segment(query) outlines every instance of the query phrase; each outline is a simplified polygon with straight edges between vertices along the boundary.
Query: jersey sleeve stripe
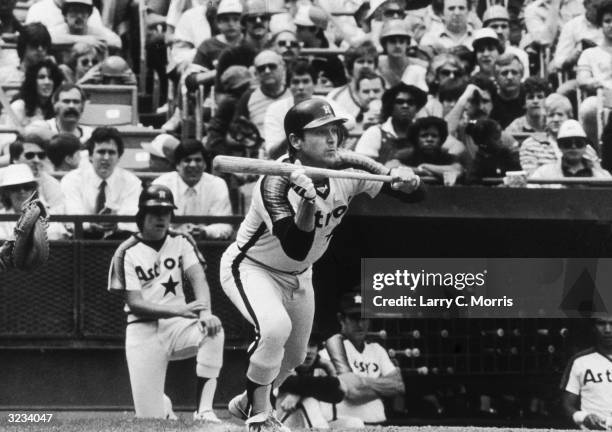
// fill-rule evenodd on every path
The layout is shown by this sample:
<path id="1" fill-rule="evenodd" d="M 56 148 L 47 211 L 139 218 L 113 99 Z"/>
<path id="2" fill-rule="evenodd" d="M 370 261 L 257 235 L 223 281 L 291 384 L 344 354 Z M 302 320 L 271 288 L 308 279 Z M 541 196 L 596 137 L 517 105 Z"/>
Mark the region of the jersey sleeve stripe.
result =
<path id="1" fill-rule="evenodd" d="M 117 290 L 121 291 L 126 289 L 125 270 L 124 271 L 125 260 L 125 256 L 128 250 L 138 244 L 139 240 L 135 237 L 131 237 L 120 245 L 112 258 L 110 274 L 109 275 L 109 283 L 108 290 Z"/>
<path id="2" fill-rule="evenodd" d="M 287 196 L 289 191 L 290 183 L 288 178 L 276 176 L 266 176 L 261 180 L 260 187 L 260 191 L 264 207 L 273 223 L 281 219 L 288 217 L 293 217 L 294 213 L 293 209 L 290 204 Z"/>
<path id="3" fill-rule="evenodd" d="M 179 233 L 178 235 L 186 239 L 186 240 L 194 249 L 194 251 L 197 257 L 200 262 L 204 267 L 206 266 L 206 262 L 198 247 L 196 242 L 191 235 L 184 233 Z"/>
<path id="4" fill-rule="evenodd" d="M 579 358 L 593 353 L 596 351 L 593 347 L 589 349 L 585 350 L 577 353 L 569 359 L 561 379 L 560 385 L 560 389 L 563 390 L 566 388 L 569 380 L 569 375 L 575 361 Z"/>

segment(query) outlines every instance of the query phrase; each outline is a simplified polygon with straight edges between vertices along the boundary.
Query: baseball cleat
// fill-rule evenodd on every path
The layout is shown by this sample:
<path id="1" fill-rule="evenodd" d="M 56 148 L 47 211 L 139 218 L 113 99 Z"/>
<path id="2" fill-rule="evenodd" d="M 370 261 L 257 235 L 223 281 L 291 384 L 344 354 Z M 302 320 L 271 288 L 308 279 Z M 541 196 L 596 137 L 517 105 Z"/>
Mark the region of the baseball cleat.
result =
<path id="1" fill-rule="evenodd" d="M 167 395 L 163 394 L 164 408 L 164 417 L 168 420 L 177 420 L 177 417 L 173 411 L 172 403 L 170 399 Z"/>
<path id="2" fill-rule="evenodd" d="M 230 400 L 228 404 L 228 410 L 231 415 L 241 420 L 247 420 L 248 416 L 247 407 L 244 401 L 246 401 L 246 392 L 243 392 Z"/>
<path id="3" fill-rule="evenodd" d="M 194 412 L 194 421 L 206 422 L 207 423 L 219 424 L 223 423 L 221 421 L 215 414 L 212 410 L 205 410 L 207 411 L 198 412 Z"/>
<path id="4" fill-rule="evenodd" d="M 275 416 L 274 411 L 268 412 L 263 412 L 256 415 L 246 420 L 246 432 L 291 432 L 289 428 L 283 425 Z"/>

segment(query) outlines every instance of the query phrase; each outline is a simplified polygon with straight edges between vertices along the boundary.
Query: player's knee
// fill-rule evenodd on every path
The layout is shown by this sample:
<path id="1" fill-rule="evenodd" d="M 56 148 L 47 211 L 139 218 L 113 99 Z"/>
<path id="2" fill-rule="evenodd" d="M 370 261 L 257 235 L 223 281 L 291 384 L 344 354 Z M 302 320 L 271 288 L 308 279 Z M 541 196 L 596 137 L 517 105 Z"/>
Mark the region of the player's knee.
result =
<path id="1" fill-rule="evenodd" d="M 260 339 L 262 344 L 270 344 L 284 346 L 291 332 L 292 328 L 291 321 L 287 315 L 281 315 L 267 322 L 266 325 L 262 325 L 260 332 Z"/>
<path id="2" fill-rule="evenodd" d="M 216 336 L 205 338 L 203 342 L 198 349 L 196 360 L 197 361 L 196 374 L 201 377 L 212 378 L 218 377 L 223 361 L 224 339 L 224 334 L 221 330 Z"/>

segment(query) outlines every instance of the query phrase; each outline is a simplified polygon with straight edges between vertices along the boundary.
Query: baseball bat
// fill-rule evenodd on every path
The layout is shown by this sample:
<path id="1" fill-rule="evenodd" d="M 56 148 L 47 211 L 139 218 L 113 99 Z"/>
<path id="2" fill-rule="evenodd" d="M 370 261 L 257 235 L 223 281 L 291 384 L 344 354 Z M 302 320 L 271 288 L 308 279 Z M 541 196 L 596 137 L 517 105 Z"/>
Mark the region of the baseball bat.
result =
<path id="1" fill-rule="evenodd" d="M 216 156 L 213 161 L 213 168 L 218 171 L 225 173 L 241 173 L 263 175 L 289 176 L 294 171 L 298 169 L 303 169 L 307 175 L 313 179 L 335 178 L 364 180 L 385 182 L 389 183 L 392 182 L 392 177 L 388 175 L 380 175 L 361 172 L 356 172 L 315 167 L 294 165 L 294 164 L 268 160 L 247 158 L 230 156 Z"/>

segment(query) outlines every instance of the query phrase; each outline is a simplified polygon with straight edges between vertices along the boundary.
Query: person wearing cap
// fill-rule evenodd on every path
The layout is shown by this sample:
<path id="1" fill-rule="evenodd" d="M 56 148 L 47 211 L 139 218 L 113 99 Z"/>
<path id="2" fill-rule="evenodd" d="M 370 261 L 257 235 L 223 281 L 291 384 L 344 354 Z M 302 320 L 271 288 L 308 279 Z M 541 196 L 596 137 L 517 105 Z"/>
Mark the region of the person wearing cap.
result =
<path id="1" fill-rule="evenodd" d="M 544 107 L 546 118 L 546 129 L 545 134 L 533 134 L 522 143 L 520 149 L 520 161 L 522 170 L 526 171 L 528 176 L 532 174 L 536 169 L 544 165 L 556 162 L 561 158 L 562 153 L 557 144 L 557 137 L 560 130 L 560 126 L 567 120 L 572 118 L 573 114 L 573 108 L 571 103 L 567 97 L 556 93 L 552 93 L 546 99 L 544 103 Z M 585 155 L 594 165 L 599 166 L 599 159 L 597 153 L 591 145 L 587 145 Z"/>
<path id="2" fill-rule="evenodd" d="M 136 85 L 137 83 L 136 77 L 126 61 L 121 56 L 109 56 L 101 62 L 93 67 L 87 77 L 83 77 L 78 83 L 82 84 L 121 85 Z"/>
<path id="3" fill-rule="evenodd" d="M 297 167 L 290 177 L 262 176 L 254 188 L 251 206 L 237 233 L 236 241 L 224 252 L 220 266 L 220 278 L 223 290 L 245 318 L 255 327 L 257 338 L 248 364 L 246 391 L 231 400 L 227 408 L 233 416 L 247 420 L 248 432 L 266 430 L 282 432 L 288 430 L 275 418 L 270 402 L 270 391 L 281 384 L 294 368 L 303 362 L 314 316 L 314 294 L 312 284 L 312 265 L 324 254 L 335 229 L 348 209 L 349 202 L 356 194 L 365 193 L 372 197 L 383 191 L 410 201 L 422 198 L 419 178 L 407 167 L 390 170 L 368 158 L 354 153 L 338 151 L 343 135 L 340 129 L 345 120 L 337 117 L 331 105 L 323 99 L 311 98 L 294 105 L 285 116 L 284 127 L 289 144 L 288 154 L 279 160 L 286 163 L 294 163 Z M 387 173 L 393 177 L 393 182 L 384 186 L 379 182 L 327 178 L 315 183 L 300 167 L 302 163 L 309 166 L 331 168 L 358 169 L 373 173 Z"/>
<path id="4" fill-rule="evenodd" d="M 425 106 L 427 99 L 427 93 L 413 85 L 408 85 L 403 82 L 385 91 L 382 97 L 382 103 L 381 116 L 382 124 L 372 126 L 366 130 L 357 143 L 354 151 L 372 158 L 378 162 L 386 165 L 395 167 L 400 165 L 398 161 L 409 155 L 414 151 L 414 147 L 409 141 L 409 129 L 417 113 Z"/>
<path id="5" fill-rule="evenodd" d="M 309 98 L 313 97 L 315 86 L 316 72 L 306 59 L 298 59 L 293 63 L 289 69 L 288 78 L 288 86 L 292 96 L 272 103 L 267 109 L 264 120 L 264 133 L 266 157 L 270 159 L 276 159 L 287 151 L 287 142 L 282 121 L 289 110 L 293 105 Z M 349 115 L 343 112 L 341 107 L 337 104 L 325 97 L 336 112 L 349 119 L 346 126 L 348 130 L 355 126 L 355 120 Z"/>
<path id="6" fill-rule="evenodd" d="M 203 1 L 201 5 L 196 5 L 182 13 L 175 27 L 169 60 L 170 64 L 167 70 L 177 69 L 179 74 L 183 74 L 192 63 L 196 54 L 196 50 L 204 40 L 211 38 L 212 32 L 207 17 L 207 4 Z"/>
<path id="7" fill-rule="evenodd" d="M 150 143 L 141 143 L 141 147 L 149 153 L 149 170 L 152 172 L 168 172 L 174 170 L 174 153 L 180 142 L 175 136 L 168 134 L 160 134 L 153 139 Z"/>
<path id="8" fill-rule="evenodd" d="M 51 139 L 47 148 L 47 155 L 53 166 L 54 171 L 59 172 L 67 172 L 78 168 L 81 160 L 81 144 L 78 138 L 71 134 L 62 133 L 56 135 Z"/>
<path id="9" fill-rule="evenodd" d="M 257 55 L 254 60 L 255 73 L 259 83 L 258 87 L 247 90 L 241 97 L 237 105 L 233 121 L 241 117 L 249 121 L 255 125 L 261 136 L 264 136 L 264 119 L 267 108 L 275 101 L 291 97 L 291 93 L 286 84 L 286 69 L 285 64 L 281 56 L 272 50 L 264 50 Z"/>
<path id="10" fill-rule="evenodd" d="M 610 359 L 612 359 L 612 313 L 605 311 L 591 311 L 590 316 L 595 343 L 587 349 L 579 352 L 570 358 L 561 379 L 560 387 L 561 393 L 561 405 L 566 416 L 574 421 L 576 427 L 585 430 L 605 430 L 610 429 L 610 406 L 612 406 L 612 378 L 610 374 Z"/>
<path id="11" fill-rule="evenodd" d="M 27 165 L 20 163 L 14 163 L 3 169 L 0 181 L 0 199 L 2 203 L 2 208 L 0 208 L 0 214 L 21 214 L 23 204 L 33 193 L 39 189 L 38 182 Z M 69 238 L 69 234 L 61 223 L 54 222 L 49 224 L 46 232 L 49 240 L 57 240 Z M 0 241 L 5 240 L 14 240 L 14 231 L 16 223 L 13 221 L 0 222 Z M 41 197 L 41 202 L 46 205 L 45 201 Z M 55 214 L 61 214 L 56 211 Z"/>
<path id="12" fill-rule="evenodd" d="M 113 256 L 109 271 L 108 290 L 124 295 L 127 320 L 125 350 L 136 417 L 165 419 L 171 414 L 171 401 L 163 394 L 168 362 L 196 357 L 196 410 L 193 415 L 194 420 L 210 424 L 221 424 L 213 410 L 213 401 L 223 360 L 224 332 L 219 318 L 212 314 L 210 290 L 204 271 L 206 263 L 193 239 L 188 235 L 171 231 L 170 226 L 176 208 L 172 192 L 163 185 L 150 185 L 139 194 L 135 213 L 138 231 L 120 245 Z M 186 302 L 184 287 L 187 281 L 193 290 L 194 301 Z"/>
<path id="13" fill-rule="evenodd" d="M 525 89 L 521 82 L 523 74 L 523 67 L 521 62 L 515 55 L 508 53 L 503 53 L 495 60 L 494 67 L 494 75 L 498 90 L 493 96 L 493 108 L 490 117 L 498 122 L 504 129 L 517 118 L 523 116 L 525 112 Z"/>
<path id="14" fill-rule="evenodd" d="M 384 22 L 379 39 L 380 44 L 383 49 L 383 54 L 379 60 L 378 69 L 385 80 L 386 87 L 392 87 L 398 84 L 401 80 L 406 67 L 410 64 L 410 59 L 407 51 L 411 41 L 411 36 L 408 25 L 405 21 L 397 19 L 392 19 Z"/>
<path id="15" fill-rule="evenodd" d="M 195 56 L 192 64 L 199 65 L 209 70 L 215 69 L 218 58 L 223 50 L 230 47 L 235 47 L 242 41 L 243 37 L 240 20 L 243 9 L 242 3 L 238 0 L 221 0 L 218 6 L 215 18 L 215 22 L 220 33 L 203 41 L 197 48 Z"/>
<path id="16" fill-rule="evenodd" d="M 421 47 L 433 49 L 436 52 L 447 50 L 458 45 L 463 45 L 471 49 L 472 37 L 472 31 L 468 24 L 467 18 L 470 10 L 470 3 L 466 0 L 444 0 L 443 15 L 445 26 L 443 30 L 433 31 L 428 31 L 421 39 L 419 43 Z"/>
<path id="17" fill-rule="evenodd" d="M 52 135 L 49 131 L 31 126 L 26 129 L 24 136 L 19 136 L 14 142 L 9 145 L 10 164 L 23 164 L 29 167 L 38 185 L 38 189 L 41 197 L 51 213 L 58 214 L 63 214 L 65 210 L 65 198 L 60 185 L 59 181 L 48 173 L 49 165 L 47 158 L 47 152 L 49 141 Z"/>
<path id="18" fill-rule="evenodd" d="M 224 49 L 219 56 L 216 71 L 215 89 L 221 93 L 225 91 L 221 84 L 221 78 L 226 69 L 233 65 L 239 65 L 248 67 L 252 66 L 255 58 L 267 45 L 270 39 L 270 32 L 269 27 L 271 15 L 275 12 L 268 7 L 267 3 L 263 0 L 247 0 L 244 5 L 244 9 L 241 18 L 241 23 L 244 29 L 244 36 L 241 42 L 237 46 Z"/>
<path id="19" fill-rule="evenodd" d="M 179 143 L 174 152 L 174 162 L 176 171 L 165 173 L 155 179 L 152 183 L 166 186 L 176 198 L 177 214 L 188 216 L 232 216 L 232 211 L 228 189 L 224 180 L 209 173 L 211 160 L 202 143 L 194 139 L 189 139 Z M 231 225 L 224 223 L 202 224 L 189 223 L 173 226 L 177 231 L 186 232 L 198 239 L 224 240 L 230 238 L 233 232 Z"/>
<path id="20" fill-rule="evenodd" d="M 510 40 L 510 17 L 507 8 L 502 5 L 491 5 L 485 10 L 483 17 L 483 27 L 494 30 L 503 48 L 503 52 L 511 53 L 517 56 L 523 65 L 524 74 L 523 75 L 523 79 L 527 78 L 530 74 L 530 68 L 529 57 L 527 53 L 517 46 L 511 45 Z"/>
<path id="21" fill-rule="evenodd" d="M 63 0 L 62 11 L 64 18 L 64 22 L 55 26 L 49 28 L 51 39 L 54 44 L 71 44 L 79 42 L 84 42 L 92 44 L 101 50 L 107 47 L 110 49 L 120 50 L 122 46 L 121 38 L 111 30 L 104 26 L 96 27 L 89 27 L 88 20 L 94 9 L 92 0 Z"/>
<path id="22" fill-rule="evenodd" d="M 385 22 L 391 20 L 403 20 L 406 16 L 406 0 L 373 0 L 369 2 L 369 8 L 363 19 L 364 27 L 367 36 L 375 43 L 379 49 L 384 47 L 379 45 L 380 41 L 380 35 Z"/>
<path id="23" fill-rule="evenodd" d="M 474 32 L 474 36 L 472 44 L 473 51 L 475 54 L 477 66 L 475 73 L 480 73 L 494 80 L 494 68 L 495 62 L 499 56 L 503 52 L 503 48 L 495 32 L 489 28 L 482 28 Z"/>
<path id="24" fill-rule="evenodd" d="M 65 20 L 62 12 L 63 0 L 40 0 L 33 3 L 28 9 L 25 22 L 26 24 L 36 23 L 40 23 L 48 29 L 64 24 Z M 87 22 L 87 26 L 90 28 L 104 28 L 99 10 L 94 6 Z"/>
<path id="25" fill-rule="evenodd" d="M 546 115 L 544 105 L 544 101 L 551 92 L 549 84 L 545 79 L 538 77 L 529 77 L 524 81 L 523 86 L 525 93 L 525 115 L 514 120 L 505 130 L 508 134 L 520 134 L 538 132 L 544 132 L 546 128 Z"/>
<path id="26" fill-rule="evenodd" d="M 549 178 L 570 177 L 612 178 L 610 173 L 597 165 L 591 160 L 585 157 L 589 141 L 584 130 L 578 121 L 570 119 L 562 123 L 557 136 L 557 145 L 562 154 L 561 158 L 554 162 L 541 166 L 534 171 L 530 178 L 541 179 Z"/>
<path id="27" fill-rule="evenodd" d="M 87 143 L 90 163 L 81 165 L 78 169 L 70 171 L 62 178 L 61 183 L 62 190 L 66 199 L 66 213 L 78 215 L 106 215 L 110 214 L 125 215 L 133 215 L 136 211 L 138 203 L 138 198 L 142 188 L 140 180 L 132 173 L 118 166 L 119 160 L 123 153 L 124 147 L 122 138 L 117 129 L 109 127 L 100 127 L 95 129 Z M 83 224 L 85 238 L 91 239 L 114 238 L 125 238 L 126 232 L 135 231 L 135 226 L 129 223 L 97 222 Z"/>
<path id="28" fill-rule="evenodd" d="M 358 392 L 347 397 L 341 402 L 334 406 L 338 416 L 359 418 L 366 424 L 380 424 L 387 420 L 383 403 L 383 398 L 392 398 L 405 393 L 405 386 L 400 370 L 391 360 L 388 353 L 379 343 L 368 341 L 367 336 L 370 329 L 370 319 L 362 317 L 362 298 L 359 292 L 346 293 L 341 299 L 340 312 L 336 315 L 341 327 L 341 333 L 344 338 L 344 347 L 353 373 L 362 380 Z M 323 359 L 329 360 L 329 353 L 324 349 L 319 353 Z M 329 405 L 327 411 L 332 412 Z"/>
<path id="29" fill-rule="evenodd" d="M 294 19 L 296 27 L 296 36 L 298 40 L 304 48 L 310 48 L 325 49 L 330 48 L 330 43 L 326 37 L 324 32 L 327 27 L 328 23 L 324 13 L 319 7 L 308 5 L 304 5 L 299 8 Z M 307 57 L 315 70 L 317 75 L 315 82 L 317 88 L 331 90 L 331 88 L 341 86 L 346 84 L 347 80 L 342 62 L 337 54 L 327 54 L 308 55 Z"/>

